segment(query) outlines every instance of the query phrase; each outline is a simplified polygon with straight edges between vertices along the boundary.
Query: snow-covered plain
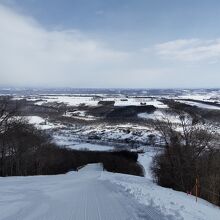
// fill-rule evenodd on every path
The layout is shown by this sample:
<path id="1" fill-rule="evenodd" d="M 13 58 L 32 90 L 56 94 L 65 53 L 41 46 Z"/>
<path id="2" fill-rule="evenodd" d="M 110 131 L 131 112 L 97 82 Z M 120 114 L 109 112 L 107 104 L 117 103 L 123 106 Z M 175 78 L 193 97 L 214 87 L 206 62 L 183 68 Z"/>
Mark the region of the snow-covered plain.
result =
<path id="1" fill-rule="evenodd" d="M 142 103 L 146 103 L 146 105 L 153 105 L 158 108 L 167 108 L 167 105 L 166 105 L 161 102 L 156 98 L 130 97 L 127 98 L 123 97 L 106 97 L 105 95 L 101 94 L 97 97 L 97 96 L 90 95 L 84 96 L 78 95 L 44 95 L 29 97 L 21 96 L 17 96 L 13 98 L 16 100 L 26 99 L 29 101 L 33 101 L 37 105 L 41 105 L 54 102 L 67 104 L 69 106 L 78 106 L 84 104 L 90 106 L 97 106 L 99 101 L 113 101 L 115 102 L 115 106 L 127 106 L 134 105 L 138 106 Z"/>
<path id="2" fill-rule="evenodd" d="M 26 96 L 22 95 L 15 95 L 13 99 L 19 100 L 24 98 L 35 103 L 35 105 L 54 105 L 54 103 L 63 103 L 69 106 L 77 107 L 81 105 L 93 106 L 97 106 L 99 101 L 114 101 L 116 106 L 128 106 L 132 105 L 139 106 L 143 104 L 149 105 L 153 105 L 160 110 L 161 109 L 166 109 L 169 107 L 160 100 L 163 98 L 167 99 L 172 99 L 179 102 L 185 103 L 189 105 L 212 110 L 220 110 L 220 107 L 212 104 L 220 104 L 220 90 L 209 90 L 211 91 L 203 90 L 181 90 L 181 94 L 172 94 L 174 95 L 167 94 L 163 94 L 156 96 L 127 96 L 119 94 L 118 95 L 102 94 L 87 94 L 83 95 L 77 94 L 62 94 L 58 95 L 56 94 L 46 95 L 48 94 Z M 97 119 L 88 115 L 82 115 L 78 111 L 79 115 L 75 115 L 77 112 L 73 116 L 67 114 L 66 117 L 70 116 L 76 119 L 85 120 L 95 120 Z M 195 101 L 204 101 L 212 103 L 211 105 L 197 102 Z M 185 99 L 189 99 L 193 101 L 183 100 Z"/>

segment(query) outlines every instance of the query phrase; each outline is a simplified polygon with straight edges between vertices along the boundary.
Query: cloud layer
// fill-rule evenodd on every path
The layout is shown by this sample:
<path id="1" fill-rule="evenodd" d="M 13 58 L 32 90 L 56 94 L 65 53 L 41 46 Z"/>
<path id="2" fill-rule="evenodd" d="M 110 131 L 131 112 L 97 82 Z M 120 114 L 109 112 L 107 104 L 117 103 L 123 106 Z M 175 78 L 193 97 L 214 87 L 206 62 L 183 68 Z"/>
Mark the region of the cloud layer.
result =
<path id="1" fill-rule="evenodd" d="M 193 39 L 188 39 L 176 40 L 154 45 L 145 45 L 141 48 L 138 47 L 136 51 L 113 49 L 116 45 L 110 45 L 98 40 L 93 39 L 90 35 L 77 29 L 65 30 L 49 30 L 32 18 L 21 14 L 7 7 L 0 5 L 0 86 L 33 86 L 56 87 L 105 87 L 136 88 L 193 87 L 214 87 L 218 86 L 220 82 L 220 78 L 218 70 L 220 55 L 220 39 L 209 40 Z M 216 66 L 211 68 L 205 64 L 215 62 Z M 202 63 L 203 64 L 195 67 L 193 64 Z M 117 39 L 120 43 L 124 39 Z M 185 62 L 189 63 L 189 67 L 185 65 Z M 212 73 L 212 77 L 208 76 Z M 177 66 L 176 61 L 179 61 Z M 137 45 L 141 44 L 139 41 Z"/>
<path id="2" fill-rule="evenodd" d="M 3 6 L 0 6 L 0 28 L 1 32 L 0 37 L 0 68 L 2 81 L 6 84 L 13 84 L 14 82 L 21 85 L 28 85 L 31 81 L 33 85 L 41 85 L 43 84 L 77 86 L 74 82 L 87 81 L 86 77 L 99 75 L 102 70 L 104 65 L 107 68 L 112 68 L 112 66 L 117 66 L 121 63 L 125 62 L 129 57 L 128 53 L 115 50 L 109 48 L 100 42 L 98 42 L 87 37 L 77 30 L 49 31 L 38 24 L 32 19 L 18 14 Z"/>
<path id="3" fill-rule="evenodd" d="M 184 40 L 179 40 L 171 41 L 164 43 L 156 45 L 155 49 L 160 56 L 167 59 L 183 61 L 188 61 L 192 62 L 197 61 L 213 61 L 218 59 L 219 61 L 220 57 L 220 39 L 209 40 L 193 39 L 182 39 Z"/>

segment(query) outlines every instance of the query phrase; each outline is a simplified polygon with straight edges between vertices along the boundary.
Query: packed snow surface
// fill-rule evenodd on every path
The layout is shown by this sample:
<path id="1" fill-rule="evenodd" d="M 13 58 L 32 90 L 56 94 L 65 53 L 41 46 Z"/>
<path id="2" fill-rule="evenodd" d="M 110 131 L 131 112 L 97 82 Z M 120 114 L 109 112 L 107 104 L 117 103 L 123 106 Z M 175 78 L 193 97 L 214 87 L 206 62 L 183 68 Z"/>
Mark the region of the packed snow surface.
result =
<path id="1" fill-rule="evenodd" d="M 113 183 L 117 184 L 130 194 L 134 196 L 140 203 L 149 207 L 153 207 L 159 211 L 165 216 L 169 219 L 182 220 L 219 220 L 220 215 L 220 211 L 219 207 L 217 207 L 199 198 L 197 204 L 195 197 L 182 192 L 178 192 L 167 188 L 161 187 L 157 185 L 147 178 L 128 176 L 130 175 L 112 174 L 102 176 L 103 180 L 108 180 Z"/>
<path id="2" fill-rule="evenodd" d="M 141 219 L 146 220 L 159 220 L 168 219 L 160 212 L 153 207 L 144 205 L 140 203 L 131 195 L 118 185 L 107 180 L 102 179 L 102 176 L 109 175 L 107 172 L 103 172 L 100 164 L 95 165 L 90 165 L 77 172 L 72 172 L 64 175 L 48 176 L 24 177 L 8 177 L 0 179 L 0 220 L 65 220 L 69 219 L 74 220 L 137 220 Z"/>
<path id="3" fill-rule="evenodd" d="M 101 164 L 91 164 L 84 167 L 77 172 L 70 172 L 64 175 L 19 177 L 4 177 L 0 178 L 0 220 L 64 220 L 68 219 L 75 220 L 167 220 L 178 220 L 182 219 L 189 220 L 218 220 L 220 215 L 220 209 L 201 199 L 200 198 L 196 204 L 194 196 L 187 196 L 185 193 L 177 192 L 173 190 L 157 186 L 150 179 L 146 178 L 128 175 L 111 173 L 104 171 Z"/>

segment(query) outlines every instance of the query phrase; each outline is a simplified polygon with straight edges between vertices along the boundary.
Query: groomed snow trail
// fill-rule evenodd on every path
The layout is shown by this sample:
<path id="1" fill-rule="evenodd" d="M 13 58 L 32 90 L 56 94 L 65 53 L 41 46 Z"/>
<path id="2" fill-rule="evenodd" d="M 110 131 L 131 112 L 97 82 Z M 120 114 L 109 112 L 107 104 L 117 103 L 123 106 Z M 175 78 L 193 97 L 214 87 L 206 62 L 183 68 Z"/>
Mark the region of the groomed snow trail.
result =
<path id="1" fill-rule="evenodd" d="M 73 172 L 65 175 L 49 176 L 27 177 L 14 177 L 0 178 L 0 220 L 142 220 L 162 220 L 166 218 L 151 207 L 149 207 L 139 204 L 132 196 L 117 185 L 106 180 L 101 180 L 100 178 L 102 174 L 101 168 L 97 165 L 90 165 L 78 172 L 79 173 Z"/>

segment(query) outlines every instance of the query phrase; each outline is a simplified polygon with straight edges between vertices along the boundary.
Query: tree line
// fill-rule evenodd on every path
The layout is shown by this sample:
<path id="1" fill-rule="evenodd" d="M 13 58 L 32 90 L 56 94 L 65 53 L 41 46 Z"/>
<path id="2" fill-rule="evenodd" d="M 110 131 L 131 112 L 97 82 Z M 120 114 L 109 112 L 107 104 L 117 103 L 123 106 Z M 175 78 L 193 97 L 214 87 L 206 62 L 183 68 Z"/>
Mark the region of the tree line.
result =
<path id="1" fill-rule="evenodd" d="M 212 128 L 202 125 L 199 121 L 195 122 L 188 114 L 181 112 L 177 112 L 180 123 L 178 126 L 173 123 L 167 118 L 161 122 L 157 120 L 154 124 L 155 129 L 158 131 L 165 144 L 165 148 L 162 152 L 155 156 L 152 166 L 152 172 L 156 181 L 159 185 L 175 189 L 181 191 L 196 194 L 195 184 L 197 178 L 197 193 L 200 197 L 220 206 L 220 157 L 219 138 L 219 134 L 212 132 Z"/>

